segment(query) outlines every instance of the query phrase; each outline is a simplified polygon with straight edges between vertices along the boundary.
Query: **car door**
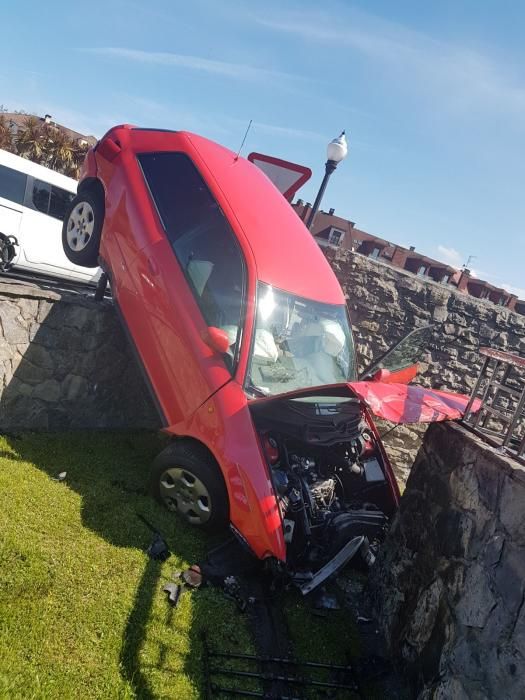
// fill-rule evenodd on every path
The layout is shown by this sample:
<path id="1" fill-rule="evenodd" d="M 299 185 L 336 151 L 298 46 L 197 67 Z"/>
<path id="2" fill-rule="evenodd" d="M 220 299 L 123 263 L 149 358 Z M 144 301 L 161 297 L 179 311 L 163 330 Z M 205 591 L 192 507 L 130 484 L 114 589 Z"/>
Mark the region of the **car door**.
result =
<path id="1" fill-rule="evenodd" d="M 149 326 L 137 338 L 138 348 L 168 424 L 172 425 L 186 418 L 213 393 L 230 380 L 235 369 L 242 335 L 246 280 L 245 265 L 239 244 L 227 220 L 192 161 L 184 153 L 167 152 L 138 154 L 138 159 L 160 222 L 162 234 L 158 240 L 145 247 L 132 263 L 130 272 L 141 306 L 141 320 L 137 318 L 135 324 L 137 328 L 141 322 Z M 230 351 L 223 356 L 210 349 L 205 341 L 210 325 L 223 329 L 230 338 Z"/>
<path id="2" fill-rule="evenodd" d="M 25 207 L 23 220 L 20 232 L 21 258 L 31 268 L 47 274 L 89 280 L 96 276 L 85 268 L 72 264 L 67 258 L 62 248 L 61 235 L 63 219 L 67 208 L 74 195 L 74 193 L 34 177 L 29 176 L 25 199 Z"/>
<path id="3" fill-rule="evenodd" d="M 426 325 L 412 331 L 391 347 L 380 357 L 375 359 L 361 374 L 359 380 L 368 379 L 376 377 L 384 383 L 391 382 L 409 383 L 417 374 L 418 366 L 418 361 L 430 345 L 435 329 L 435 325 Z"/>

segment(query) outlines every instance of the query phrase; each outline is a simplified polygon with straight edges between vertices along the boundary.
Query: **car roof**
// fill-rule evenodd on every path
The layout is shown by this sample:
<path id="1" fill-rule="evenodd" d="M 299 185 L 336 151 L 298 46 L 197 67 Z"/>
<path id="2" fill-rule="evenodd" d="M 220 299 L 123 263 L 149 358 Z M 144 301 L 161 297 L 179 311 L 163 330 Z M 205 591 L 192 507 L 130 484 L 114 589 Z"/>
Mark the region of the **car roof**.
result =
<path id="1" fill-rule="evenodd" d="M 235 213 L 237 219 L 247 238 L 255 257 L 258 279 L 275 287 L 289 291 L 299 296 L 329 303 L 345 304 L 345 300 L 340 285 L 324 255 L 313 237 L 287 201 L 265 174 L 256 166 L 244 158 L 237 158 L 233 152 L 203 137 L 188 133 L 187 137 L 205 161 L 225 197 Z"/>
<path id="2" fill-rule="evenodd" d="M 207 172 L 200 172 L 209 183 L 213 182 L 233 211 L 239 225 L 244 233 L 255 258 L 258 280 L 305 298 L 332 304 L 345 304 L 345 298 L 335 274 L 315 240 L 288 202 L 264 173 L 255 165 L 215 142 L 190 132 L 175 132 L 131 128 L 131 140 L 137 150 L 183 150 L 190 155 L 193 148 L 208 168 Z"/>

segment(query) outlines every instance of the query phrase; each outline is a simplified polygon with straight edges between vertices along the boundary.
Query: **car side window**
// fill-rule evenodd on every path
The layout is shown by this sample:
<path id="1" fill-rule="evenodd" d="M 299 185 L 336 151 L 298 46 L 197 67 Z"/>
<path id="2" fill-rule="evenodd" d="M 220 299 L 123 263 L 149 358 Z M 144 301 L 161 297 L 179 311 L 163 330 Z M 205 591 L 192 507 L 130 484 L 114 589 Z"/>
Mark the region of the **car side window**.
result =
<path id="1" fill-rule="evenodd" d="M 224 329 L 230 340 L 231 367 L 237 358 L 241 336 L 245 282 L 245 268 L 239 244 L 226 218 L 191 160 L 185 154 L 170 152 L 141 154 L 138 159 L 168 238 L 187 279 L 207 325 Z"/>

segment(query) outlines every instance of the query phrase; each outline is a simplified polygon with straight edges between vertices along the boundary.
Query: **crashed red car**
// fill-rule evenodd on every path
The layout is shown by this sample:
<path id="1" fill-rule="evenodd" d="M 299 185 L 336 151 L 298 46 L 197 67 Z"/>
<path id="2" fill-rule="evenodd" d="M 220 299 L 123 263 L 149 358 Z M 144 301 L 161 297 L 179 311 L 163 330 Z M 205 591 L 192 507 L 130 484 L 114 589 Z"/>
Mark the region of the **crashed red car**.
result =
<path id="1" fill-rule="evenodd" d="M 171 443 L 157 458 L 152 469 L 152 490 L 158 499 L 189 522 L 215 532 L 228 524 L 242 543 L 258 558 L 269 560 L 298 577 L 304 593 L 346 562 L 363 543 L 381 539 L 400 498 L 395 478 L 369 410 L 397 421 L 439 420 L 461 414 L 467 399 L 406 386 L 429 329 L 418 330 L 367 373 L 372 381 L 358 382 L 354 343 L 343 291 L 321 250 L 284 197 L 256 166 L 217 144 L 194 134 L 123 126 L 112 128 L 86 156 L 77 195 L 64 221 L 63 246 L 70 261 L 90 268 L 100 264 L 110 281 L 113 298 L 135 348 Z"/>

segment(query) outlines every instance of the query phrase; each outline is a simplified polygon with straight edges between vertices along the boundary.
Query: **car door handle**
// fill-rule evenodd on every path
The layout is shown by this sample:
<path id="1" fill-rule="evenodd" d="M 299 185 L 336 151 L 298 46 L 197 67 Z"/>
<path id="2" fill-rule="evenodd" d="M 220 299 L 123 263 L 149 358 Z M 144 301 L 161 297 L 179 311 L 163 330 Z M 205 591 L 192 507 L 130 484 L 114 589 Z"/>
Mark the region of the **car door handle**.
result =
<path id="1" fill-rule="evenodd" d="M 148 261 L 148 268 L 152 275 L 157 276 L 159 273 L 159 269 L 157 264 L 154 258 L 149 257 L 147 263 Z"/>

